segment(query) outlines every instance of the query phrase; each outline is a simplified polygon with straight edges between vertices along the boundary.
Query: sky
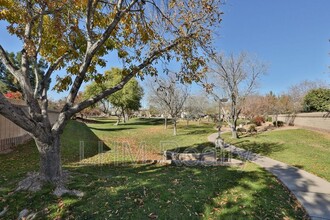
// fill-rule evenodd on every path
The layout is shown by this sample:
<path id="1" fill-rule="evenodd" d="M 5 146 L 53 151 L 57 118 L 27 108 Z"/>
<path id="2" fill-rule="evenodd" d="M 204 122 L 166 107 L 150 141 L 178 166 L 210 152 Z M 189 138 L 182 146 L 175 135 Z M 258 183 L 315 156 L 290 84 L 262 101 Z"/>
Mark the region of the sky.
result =
<path id="1" fill-rule="evenodd" d="M 266 93 L 272 91 L 278 94 L 286 91 L 291 85 L 296 84 L 304 80 L 320 80 L 330 83 L 330 54 L 330 15 L 329 11 L 330 7 L 330 1 L 326 0 L 234 0 L 228 0 L 224 8 L 224 13 L 223 20 L 215 45 L 219 51 L 223 51 L 227 53 L 238 53 L 241 51 L 246 51 L 255 55 L 268 65 L 268 71 L 266 76 L 262 77 L 259 89 L 260 93 Z"/>
<path id="2" fill-rule="evenodd" d="M 237 54 L 242 51 L 250 53 L 256 56 L 262 61 L 268 65 L 268 70 L 266 75 L 261 78 L 258 90 L 260 94 L 264 94 L 270 91 L 280 94 L 286 91 L 292 85 L 297 84 L 304 80 L 320 80 L 330 84 L 330 54 L 330 15 L 329 11 L 330 7 L 330 0 L 277 0 L 227 0 L 222 9 L 224 11 L 223 20 L 217 33 L 214 45 L 217 50 L 228 54 L 233 53 Z M 8 34 L 5 28 L 6 24 L 0 20 L 0 44 L 8 51 L 18 51 L 20 47 L 21 43 Z M 61 98 L 64 94 L 58 94 L 52 90 L 49 96 L 55 99 Z M 116 66 L 120 65 L 120 61 L 116 60 L 114 62 Z M 198 91 L 197 86 L 193 86 L 191 90 Z M 106 68 L 109 69 L 113 63 L 108 63 Z"/>

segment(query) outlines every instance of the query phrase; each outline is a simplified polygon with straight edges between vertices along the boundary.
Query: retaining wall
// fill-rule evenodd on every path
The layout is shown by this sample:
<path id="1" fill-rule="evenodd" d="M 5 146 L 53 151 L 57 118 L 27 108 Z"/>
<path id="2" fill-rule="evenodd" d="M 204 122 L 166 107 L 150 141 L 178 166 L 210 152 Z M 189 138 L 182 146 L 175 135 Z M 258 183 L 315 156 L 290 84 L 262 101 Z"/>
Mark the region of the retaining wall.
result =
<path id="1" fill-rule="evenodd" d="M 287 124 L 291 123 L 296 126 L 306 127 L 308 128 L 320 130 L 330 131 L 330 113 L 326 112 L 315 112 L 311 113 L 301 113 L 294 115 L 288 115 L 290 114 L 283 115 L 279 115 L 277 120 L 285 122 Z"/>

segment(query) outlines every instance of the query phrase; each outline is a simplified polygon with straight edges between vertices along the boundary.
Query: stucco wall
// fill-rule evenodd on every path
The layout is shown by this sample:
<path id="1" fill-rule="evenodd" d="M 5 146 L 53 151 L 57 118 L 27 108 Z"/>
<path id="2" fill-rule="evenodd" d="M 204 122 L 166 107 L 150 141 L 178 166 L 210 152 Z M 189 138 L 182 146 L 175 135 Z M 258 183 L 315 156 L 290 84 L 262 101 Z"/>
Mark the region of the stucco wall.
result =
<path id="1" fill-rule="evenodd" d="M 297 126 L 308 127 L 313 129 L 317 129 L 321 130 L 330 131 L 330 113 L 324 112 L 315 112 L 313 113 L 302 113 L 294 115 L 280 115 L 278 116 L 278 120 L 282 121 L 288 124 L 288 123 L 292 122 L 293 124 Z"/>

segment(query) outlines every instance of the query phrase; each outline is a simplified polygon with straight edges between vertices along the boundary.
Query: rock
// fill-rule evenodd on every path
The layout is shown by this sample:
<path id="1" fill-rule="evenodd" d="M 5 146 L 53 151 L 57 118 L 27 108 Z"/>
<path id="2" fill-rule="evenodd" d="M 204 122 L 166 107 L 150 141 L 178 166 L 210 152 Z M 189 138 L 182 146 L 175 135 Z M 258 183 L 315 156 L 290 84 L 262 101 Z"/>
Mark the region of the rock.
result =
<path id="1" fill-rule="evenodd" d="M 28 209 L 24 209 L 19 213 L 18 220 L 26 219 L 27 215 L 28 217 L 29 211 Z"/>
<path id="2" fill-rule="evenodd" d="M 4 208 L 3 211 L 0 212 L 0 217 L 4 216 L 5 214 L 8 210 L 8 206 Z"/>
<path id="3" fill-rule="evenodd" d="M 80 191 L 76 190 L 69 190 L 62 186 L 59 186 L 58 188 L 57 186 L 53 194 L 57 196 L 58 197 L 60 197 L 65 194 L 73 195 L 79 197 L 83 197 L 84 195 L 84 193 Z"/>

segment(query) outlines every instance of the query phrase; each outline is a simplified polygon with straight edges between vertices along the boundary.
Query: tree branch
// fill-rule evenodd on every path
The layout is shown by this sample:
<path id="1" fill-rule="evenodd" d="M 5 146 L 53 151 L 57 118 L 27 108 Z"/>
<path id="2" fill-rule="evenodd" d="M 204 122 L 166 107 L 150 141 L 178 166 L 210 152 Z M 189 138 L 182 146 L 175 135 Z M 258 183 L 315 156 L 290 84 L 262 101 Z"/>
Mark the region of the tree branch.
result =
<path id="1" fill-rule="evenodd" d="M 78 76 L 75 79 L 68 96 L 67 97 L 66 104 L 63 109 L 64 111 L 71 107 L 77 95 L 81 85 L 82 84 L 85 77 L 87 71 L 92 59 L 99 49 L 105 42 L 108 39 L 115 28 L 120 21 L 123 16 L 132 8 L 137 1 L 138 0 L 133 0 L 126 9 L 122 10 L 119 9 L 122 7 L 123 1 L 121 0 L 118 3 L 117 8 L 117 12 L 114 19 L 111 24 L 110 24 L 102 35 L 101 38 L 92 45 L 89 47 L 87 47 L 85 55 L 84 61 L 80 67 Z"/>
<path id="2" fill-rule="evenodd" d="M 1 61 L 5 66 L 8 71 L 18 80 L 19 80 L 19 76 L 18 78 L 19 72 L 18 74 L 19 69 L 13 64 L 7 55 L 6 51 L 5 51 L 1 45 L 0 46 L 0 57 Z"/>
<path id="3" fill-rule="evenodd" d="M 36 125 L 32 119 L 28 114 L 22 107 L 18 107 L 9 102 L 1 92 L 0 94 L 0 114 L 2 115 L 20 127 L 27 131 L 31 133 L 35 130 Z"/>

